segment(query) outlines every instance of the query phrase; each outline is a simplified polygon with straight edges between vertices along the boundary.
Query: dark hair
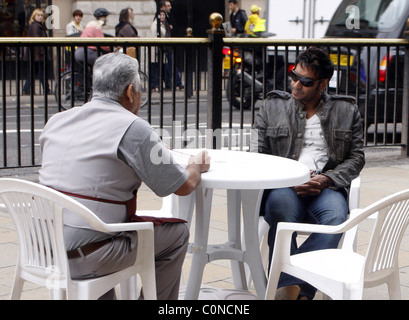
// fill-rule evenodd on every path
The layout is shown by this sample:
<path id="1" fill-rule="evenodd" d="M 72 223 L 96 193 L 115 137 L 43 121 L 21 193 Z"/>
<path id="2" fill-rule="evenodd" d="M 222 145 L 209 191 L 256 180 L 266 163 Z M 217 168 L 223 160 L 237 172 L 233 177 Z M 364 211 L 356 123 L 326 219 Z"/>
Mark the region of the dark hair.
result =
<path id="1" fill-rule="evenodd" d="M 316 75 L 319 76 L 319 79 L 329 79 L 332 77 L 334 70 L 334 66 L 327 53 L 323 50 L 319 48 L 315 47 L 310 47 L 303 52 L 296 58 L 295 66 L 300 65 L 307 68 L 311 68 Z"/>
<path id="2" fill-rule="evenodd" d="M 78 9 L 73 12 L 73 17 L 78 16 L 83 17 L 83 12 L 80 10 Z"/>
<path id="3" fill-rule="evenodd" d="M 129 20 L 129 8 L 125 8 L 120 11 L 119 17 L 119 21 L 122 22 L 128 22 Z"/>
<path id="4" fill-rule="evenodd" d="M 237 0 L 229 0 L 229 3 L 232 3 L 237 4 L 238 3 Z"/>

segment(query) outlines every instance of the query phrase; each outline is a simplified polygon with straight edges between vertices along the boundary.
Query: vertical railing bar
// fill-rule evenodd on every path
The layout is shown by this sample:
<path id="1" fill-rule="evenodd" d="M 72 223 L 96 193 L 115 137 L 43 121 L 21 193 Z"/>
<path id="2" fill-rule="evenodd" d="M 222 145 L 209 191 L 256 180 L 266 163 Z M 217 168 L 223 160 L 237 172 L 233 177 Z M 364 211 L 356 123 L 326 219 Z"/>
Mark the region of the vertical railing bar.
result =
<path id="1" fill-rule="evenodd" d="M 163 129 L 164 125 L 163 118 L 164 111 L 163 107 L 164 95 L 164 90 L 163 83 L 165 71 L 164 60 L 164 56 L 165 54 L 163 46 L 158 46 L 159 66 L 159 82 L 160 102 L 160 111 L 159 109 L 160 115 L 160 129 Z"/>
<path id="2" fill-rule="evenodd" d="M 148 60 L 147 58 L 148 64 L 148 76 L 149 80 L 148 89 L 148 110 L 147 112 L 148 116 L 148 120 L 147 120 L 150 124 L 152 121 L 152 80 L 153 74 L 152 65 L 151 60 L 152 62 L 152 46 L 147 46 L 147 50 Z"/>
<path id="3" fill-rule="evenodd" d="M 82 69 L 83 74 L 82 78 L 84 85 L 82 89 L 83 89 L 83 95 L 84 99 L 83 103 L 86 103 L 88 98 L 87 96 L 88 86 L 88 47 L 85 47 L 84 49 L 84 53 L 83 70 Z M 97 49 L 98 47 L 98 57 L 101 53 L 101 48 L 98 44 Z M 73 94 L 73 98 L 72 99 L 73 103 L 75 103 L 75 94 Z M 73 79 L 75 82 L 75 76 L 73 72 Z"/>
<path id="4" fill-rule="evenodd" d="M 350 89 L 350 81 L 351 67 L 350 63 L 351 51 L 351 46 L 349 45 L 347 45 L 347 65 L 346 82 L 346 86 L 345 91 L 346 89 L 346 95 L 349 95 Z"/>
<path id="5" fill-rule="evenodd" d="M 56 51 L 57 53 L 57 64 L 56 81 L 54 87 L 54 97 L 57 93 L 56 100 L 58 109 L 60 112 L 61 104 L 61 83 L 60 78 L 61 80 L 61 74 L 62 64 L 61 57 L 63 50 L 61 45 L 59 44 L 58 43 Z M 46 123 L 48 120 L 49 119 L 45 119 Z"/>
<path id="6" fill-rule="evenodd" d="M 398 77 L 399 55 L 400 47 L 396 45 L 395 51 L 396 49 L 396 56 L 394 73 L 395 75 L 394 84 L 393 105 L 393 138 L 392 143 L 395 144 L 397 139 L 397 112 L 398 94 L 399 86 L 398 88 L 399 82 Z M 403 142 L 402 139 L 402 134 L 401 137 L 401 142 Z"/>
<path id="7" fill-rule="evenodd" d="M 35 106 L 34 102 L 35 86 L 35 79 L 34 75 L 35 71 L 35 54 L 34 56 L 35 47 L 33 46 L 31 51 L 30 49 L 30 77 L 31 81 L 30 100 L 30 116 L 31 116 L 30 120 L 31 127 L 30 131 L 31 141 L 31 146 L 35 145 L 34 144 L 34 110 Z M 31 162 L 33 166 L 35 163 L 35 156 L 34 149 L 32 146 L 31 151 Z"/>
<path id="8" fill-rule="evenodd" d="M 378 117 L 379 97 L 379 72 L 377 72 L 376 77 L 375 88 L 376 92 L 375 99 L 375 133 L 374 137 L 375 145 L 379 144 L 378 143 Z M 380 66 L 380 46 L 376 46 L 376 70 L 379 70 Z"/>
<path id="9" fill-rule="evenodd" d="M 199 148 L 199 140 L 200 120 L 200 94 L 201 84 L 200 63 L 200 47 L 197 47 L 196 50 L 196 132 L 196 147 Z"/>
<path id="10" fill-rule="evenodd" d="M 75 104 L 74 90 L 75 84 L 75 75 L 74 77 L 75 69 L 75 65 L 76 63 L 74 50 L 75 48 L 72 44 L 71 49 L 71 77 L 70 81 L 71 81 L 70 91 L 71 91 L 70 95 L 71 99 L 70 104 L 71 102 L 71 107 L 73 108 Z M 86 54 L 86 47 L 84 47 L 84 58 L 85 56 Z M 85 65 L 86 58 L 85 58 L 84 59 L 84 63 Z"/>
<path id="11" fill-rule="evenodd" d="M 384 133 L 383 142 L 385 145 L 387 141 L 388 129 L 388 118 L 387 114 L 388 108 L 388 96 L 389 82 L 388 84 L 389 68 L 390 64 L 389 62 L 390 48 L 388 45 L 386 48 L 386 64 L 385 83 L 385 88 L 384 107 L 384 111 L 383 109 L 384 115 Z"/>
<path id="12" fill-rule="evenodd" d="M 188 50 L 191 54 L 192 51 L 189 47 L 189 51 L 185 46 L 183 50 L 185 66 L 184 75 L 185 90 L 184 91 L 184 147 L 186 146 L 188 141 L 187 139 L 188 117 L 189 110 L 188 109 L 188 104 L 189 92 L 187 92 L 191 90 L 191 83 L 189 83 L 189 73 L 191 72 L 190 63 L 190 55 L 188 54 Z"/>
<path id="13" fill-rule="evenodd" d="M 21 106 L 20 85 L 21 68 L 20 63 L 20 46 L 16 46 L 16 122 L 17 132 L 16 136 L 17 140 L 17 156 L 18 166 L 22 166 L 22 154 L 21 150 L 22 146 L 21 141 Z"/>
<path id="14" fill-rule="evenodd" d="M 244 93 L 244 67 L 245 55 L 245 51 L 243 47 L 240 48 L 241 52 L 240 55 L 242 58 L 241 72 L 240 89 L 240 122 L 241 122 L 244 115 L 243 105 Z"/>
<path id="15" fill-rule="evenodd" d="M 3 113 L 3 149 L 4 147 L 3 154 L 3 164 L 6 168 L 8 164 L 7 159 L 7 123 L 6 119 L 7 117 L 7 113 L 6 86 L 6 80 L 5 82 L 6 76 L 6 51 L 7 47 L 3 47 L 2 50 L 2 59 L 1 63 L 2 73 L 2 91 Z"/>
<path id="16" fill-rule="evenodd" d="M 369 102 L 369 90 L 370 86 L 369 82 L 370 72 L 370 64 L 369 64 L 371 53 L 370 51 L 371 47 L 369 46 L 367 46 L 367 58 L 366 65 L 367 69 L 365 81 L 365 114 L 366 118 L 368 118 Z M 376 118 L 375 120 L 376 115 L 376 111 L 374 109 L 374 125 L 376 128 Z M 376 133 L 377 132 L 374 132 L 374 136 Z"/>
<path id="17" fill-rule="evenodd" d="M 44 123 L 46 123 L 48 118 L 48 95 L 51 92 L 48 92 L 52 89 L 49 87 L 49 80 L 48 75 L 49 67 L 47 61 L 48 63 L 48 54 L 51 49 L 47 44 L 44 48 L 44 53 L 45 51 L 44 58 L 44 82 L 43 86 L 44 94 Z"/>

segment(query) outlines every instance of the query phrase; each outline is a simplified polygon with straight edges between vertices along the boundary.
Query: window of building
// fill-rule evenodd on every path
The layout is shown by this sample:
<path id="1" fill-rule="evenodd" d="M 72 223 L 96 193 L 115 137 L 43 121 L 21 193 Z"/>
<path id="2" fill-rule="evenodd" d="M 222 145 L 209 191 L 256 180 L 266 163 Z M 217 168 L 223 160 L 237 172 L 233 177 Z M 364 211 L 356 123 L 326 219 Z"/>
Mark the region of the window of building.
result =
<path id="1" fill-rule="evenodd" d="M 46 10 L 47 6 L 51 5 L 52 0 L 0 0 L 0 37 L 19 37 L 27 35 L 28 26 L 28 22 L 30 18 L 31 14 L 35 8 L 40 8 Z"/>

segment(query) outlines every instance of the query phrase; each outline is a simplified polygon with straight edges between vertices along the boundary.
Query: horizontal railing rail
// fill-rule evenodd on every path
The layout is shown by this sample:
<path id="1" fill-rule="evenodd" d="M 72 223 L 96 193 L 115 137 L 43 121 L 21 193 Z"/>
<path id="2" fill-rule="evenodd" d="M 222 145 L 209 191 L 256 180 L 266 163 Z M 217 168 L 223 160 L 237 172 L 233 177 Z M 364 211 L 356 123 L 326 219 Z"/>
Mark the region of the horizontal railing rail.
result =
<path id="1" fill-rule="evenodd" d="M 91 70 L 78 66 L 74 51 L 80 47 L 95 46 L 99 48 L 106 46 L 125 52 L 129 48 L 136 48 L 136 56 L 139 61 L 144 83 L 145 106 L 140 110 L 140 116 L 152 124 L 171 147 L 226 147 L 231 149 L 248 150 L 250 132 L 258 108 L 270 90 L 289 90 L 290 81 L 288 75 L 297 55 L 307 46 L 319 46 L 328 50 L 334 62 L 336 72 L 328 89 L 330 93 L 351 95 L 355 97 L 363 118 L 365 130 L 365 147 L 388 146 L 399 146 L 407 153 L 408 139 L 409 41 L 402 39 L 306 39 L 224 38 L 221 32 L 209 31 L 209 38 L 74 38 L 0 38 L 0 73 L 2 104 L 0 127 L 0 169 L 40 166 L 41 160 L 38 139 L 44 125 L 54 113 L 85 103 L 91 96 L 92 83 L 84 80 L 90 77 Z M 38 49 L 49 53 L 38 60 L 36 53 Z M 41 83 L 49 83 L 51 92 Z M 30 85 L 29 92 L 25 91 L 27 81 Z M 152 84 L 156 76 L 158 88 Z M 80 81 L 79 93 L 74 90 Z M 225 47 L 232 49 L 224 52 Z"/>

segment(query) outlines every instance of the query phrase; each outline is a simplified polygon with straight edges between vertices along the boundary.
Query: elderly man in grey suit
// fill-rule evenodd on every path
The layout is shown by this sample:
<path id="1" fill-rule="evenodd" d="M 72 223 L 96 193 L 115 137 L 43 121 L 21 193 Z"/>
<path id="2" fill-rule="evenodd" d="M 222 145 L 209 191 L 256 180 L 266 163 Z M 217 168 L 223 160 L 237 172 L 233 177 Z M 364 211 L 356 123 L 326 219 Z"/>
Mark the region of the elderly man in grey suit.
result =
<path id="1" fill-rule="evenodd" d="M 140 106 L 140 83 L 137 60 L 120 53 L 111 53 L 98 58 L 94 66 L 93 77 L 93 99 L 81 107 L 77 107 L 55 115 L 48 121 L 40 138 L 42 153 L 42 166 L 40 170 L 40 183 L 69 194 L 85 205 L 106 223 L 122 223 L 132 219 L 135 212 L 136 193 L 142 182 L 152 189 L 158 196 L 165 196 L 174 193 L 178 195 L 189 195 L 199 182 L 202 172 L 209 170 L 209 159 L 206 151 L 197 154 L 186 168 L 173 161 L 172 155 L 149 124 L 137 116 Z M 66 242 L 72 278 L 80 279 L 97 277 L 121 270 L 133 264 L 136 255 L 135 248 L 137 237 L 135 233 L 108 234 L 97 232 L 71 212 L 67 212 L 64 217 Z M 184 222 L 172 223 L 166 222 L 155 225 L 155 259 L 157 290 L 158 299 L 177 299 L 178 295 L 181 270 L 187 247 L 189 232 Z M 162 159 L 170 159 L 170 161 L 156 161 L 153 150 L 160 150 Z M 114 291 L 110 290 L 103 298 L 114 298 Z"/>

